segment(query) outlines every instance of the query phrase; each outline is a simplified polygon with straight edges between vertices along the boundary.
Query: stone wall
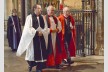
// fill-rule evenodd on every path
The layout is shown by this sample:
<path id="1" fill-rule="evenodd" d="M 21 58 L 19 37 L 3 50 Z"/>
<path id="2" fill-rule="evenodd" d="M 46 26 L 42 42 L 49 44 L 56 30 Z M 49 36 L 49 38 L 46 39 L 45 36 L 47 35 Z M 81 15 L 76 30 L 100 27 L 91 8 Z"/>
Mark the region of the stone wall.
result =
<path id="1" fill-rule="evenodd" d="M 97 0 L 97 24 L 96 28 L 97 26 L 96 31 L 96 47 L 95 54 L 100 55 L 104 55 L 104 27 L 103 29 L 104 25 L 103 18 L 104 18 L 103 13 L 103 0 Z"/>
<path id="2" fill-rule="evenodd" d="M 68 6 L 72 9 L 82 9 L 82 0 L 64 0 L 64 6 Z"/>

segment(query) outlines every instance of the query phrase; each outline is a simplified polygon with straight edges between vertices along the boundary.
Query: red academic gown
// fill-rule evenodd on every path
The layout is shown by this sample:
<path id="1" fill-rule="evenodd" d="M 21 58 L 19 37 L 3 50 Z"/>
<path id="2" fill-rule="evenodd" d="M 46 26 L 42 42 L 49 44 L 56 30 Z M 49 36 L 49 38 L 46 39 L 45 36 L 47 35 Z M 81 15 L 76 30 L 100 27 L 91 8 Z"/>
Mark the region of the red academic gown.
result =
<path id="1" fill-rule="evenodd" d="M 70 55 L 71 57 L 75 57 L 76 55 L 76 44 L 75 46 L 76 40 L 76 35 L 75 22 L 72 16 L 70 15 L 72 26 L 74 26 L 74 28 L 72 30 L 72 37 L 71 41 L 69 45 L 69 49 Z M 62 28 L 62 32 L 59 34 L 60 38 L 60 42 L 62 47 L 62 59 L 67 59 L 67 56 L 64 44 L 64 40 L 65 28 L 65 18 L 63 14 L 59 16 L 58 19 L 60 20 Z"/>

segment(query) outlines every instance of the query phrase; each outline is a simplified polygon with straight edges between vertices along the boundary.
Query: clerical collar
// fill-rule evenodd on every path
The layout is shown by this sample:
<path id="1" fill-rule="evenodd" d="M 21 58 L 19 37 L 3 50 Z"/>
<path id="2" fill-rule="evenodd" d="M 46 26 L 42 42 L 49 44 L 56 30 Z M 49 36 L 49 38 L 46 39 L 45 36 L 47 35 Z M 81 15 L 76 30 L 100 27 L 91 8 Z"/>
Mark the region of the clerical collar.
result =
<path id="1" fill-rule="evenodd" d="M 64 15 L 65 20 L 66 19 L 69 19 L 71 17 L 69 16 L 65 17 Z"/>
<path id="2" fill-rule="evenodd" d="M 11 15 L 14 17 L 16 17 L 16 15 Z"/>
<path id="3" fill-rule="evenodd" d="M 48 17 L 54 17 L 52 15 L 48 15 Z"/>
<path id="4" fill-rule="evenodd" d="M 34 16 L 38 16 L 38 17 L 42 14 L 36 15 L 38 14 L 33 13 Z"/>
<path id="5" fill-rule="evenodd" d="M 65 17 L 67 16 L 63 15 L 66 20 L 69 16 Z"/>

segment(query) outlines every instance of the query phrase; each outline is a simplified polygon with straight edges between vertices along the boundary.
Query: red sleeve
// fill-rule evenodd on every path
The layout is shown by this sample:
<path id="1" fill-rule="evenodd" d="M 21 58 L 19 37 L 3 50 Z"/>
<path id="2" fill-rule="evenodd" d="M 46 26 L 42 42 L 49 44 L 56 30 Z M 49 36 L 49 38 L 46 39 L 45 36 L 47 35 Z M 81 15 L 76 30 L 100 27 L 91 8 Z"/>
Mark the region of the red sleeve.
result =
<path id="1" fill-rule="evenodd" d="M 51 34 L 52 30 L 50 27 L 50 32 Z"/>

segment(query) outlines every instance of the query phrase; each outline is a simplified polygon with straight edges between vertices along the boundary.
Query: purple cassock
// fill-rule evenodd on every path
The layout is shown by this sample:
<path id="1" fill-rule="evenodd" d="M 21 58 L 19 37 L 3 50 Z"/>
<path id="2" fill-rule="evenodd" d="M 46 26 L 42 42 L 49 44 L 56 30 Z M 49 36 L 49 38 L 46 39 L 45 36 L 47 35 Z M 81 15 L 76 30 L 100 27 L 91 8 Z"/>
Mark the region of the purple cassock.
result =
<path id="1" fill-rule="evenodd" d="M 20 21 L 18 17 L 19 16 L 9 16 L 7 24 L 7 36 L 9 47 L 11 47 L 12 51 L 16 51 L 18 47 L 21 36 L 21 28 Z"/>

